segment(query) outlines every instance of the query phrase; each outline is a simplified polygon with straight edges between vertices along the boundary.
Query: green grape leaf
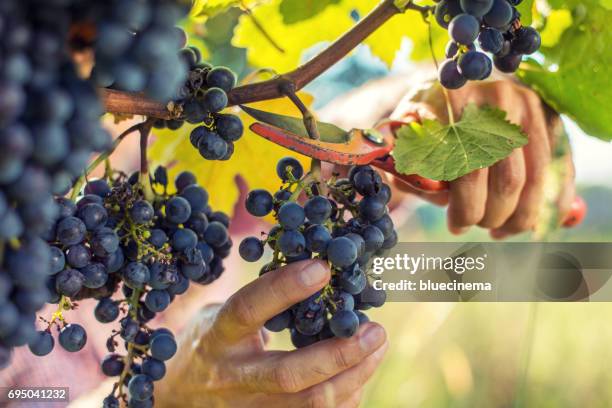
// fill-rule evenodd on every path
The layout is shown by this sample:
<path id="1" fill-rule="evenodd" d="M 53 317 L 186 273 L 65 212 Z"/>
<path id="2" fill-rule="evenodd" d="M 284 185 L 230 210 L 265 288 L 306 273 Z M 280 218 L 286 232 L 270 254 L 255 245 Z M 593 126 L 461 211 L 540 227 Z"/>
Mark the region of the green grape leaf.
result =
<path id="1" fill-rule="evenodd" d="M 472 103 L 464 108 L 461 120 L 451 125 L 445 125 L 433 120 L 424 120 L 422 125 L 414 122 L 399 129 L 396 145 L 392 154 L 395 159 L 397 171 L 404 174 L 415 174 L 432 179 L 450 181 L 476 170 L 490 166 L 509 155 L 514 149 L 524 146 L 529 140 L 518 126 L 505 120 L 505 112 L 492 107 L 478 107 Z"/>
<path id="2" fill-rule="evenodd" d="M 609 48 L 612 41 L 612 30 L 608 29 L 612 16 L 611 11 L 592 2 L 574 6 L 574 22 L 563 31 L 558 41 L 552 46 L 543 46 L 540 51 L 546 59 L 541 63 L 532 58 L 523 64 L 518 72 L 519 78 L 537 91 L 546 102 L 559 112 L 565 114 L 576 122 L 585 132 L 605 140 L 612 140 L 612 122 L 609 118 L 610 102 L 612 98 L 612 89 L 609 82 L 612 77 L 612 53 Z"/>
<path id="3" fill-rule="evenodd" d="M 329 4 L 337 4 L 342 0 L 283 0 L 280 4 L 279 9 L 283 17 L 283 22 L 286 24 L 291 24 L 305 20 L 315 16 L 326 8 Z"/>

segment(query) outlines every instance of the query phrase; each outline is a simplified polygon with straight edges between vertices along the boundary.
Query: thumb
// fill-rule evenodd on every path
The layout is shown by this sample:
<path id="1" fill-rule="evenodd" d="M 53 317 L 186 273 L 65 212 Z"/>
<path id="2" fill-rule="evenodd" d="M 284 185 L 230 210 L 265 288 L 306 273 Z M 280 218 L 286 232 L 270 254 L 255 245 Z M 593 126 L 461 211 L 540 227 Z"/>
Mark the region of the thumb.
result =
<path id="1" fill-rule="evenodd" d="M 213 328 L 222 341 L 232 342 L 237 341 L 247 335 L 258 332 L 267 320 L 284 311 L 293 305 L 315 293 L 326 285 L 330 278 L 330 269 L 326 262 L 319 260 L 308 260 L 294 263 L 269 272 L 244 287 L 230 297 L 220 310 Z"/>

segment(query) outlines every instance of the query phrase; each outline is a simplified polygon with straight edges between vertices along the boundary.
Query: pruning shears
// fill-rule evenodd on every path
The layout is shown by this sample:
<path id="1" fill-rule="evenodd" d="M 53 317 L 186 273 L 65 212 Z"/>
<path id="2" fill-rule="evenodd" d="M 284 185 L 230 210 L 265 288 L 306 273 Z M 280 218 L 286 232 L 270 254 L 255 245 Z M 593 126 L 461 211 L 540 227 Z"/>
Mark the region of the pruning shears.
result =
<path id="1" fill-rule="evenodd" d="M 390 154 L 395 144 L 395 132 L 408 122 L 389 120 L 380 122 L 374 129 L 354 129 L 346 131 L 332 124 L 321 122 L 316 122 L 320 136 L 319 140 L 311 139 L 302 119 L 262 111 L 241 105 L 243 110 L 258 121 L 251 125 L 250 129 L 255 133 L 274 143 L 304 155 L 330 163 L 347 166 L 356 165 L 370 165 L 390 173 L 403 182 L 424 193 L 432 193 L 448 191 L 448 182 L 431 180 L 417 175 L 409 175 L 398 173 L 395 169 L 395 163 L 393 158 Z M 418 119 L 415 115 L 414 120 Z"/>
<path id="2" fill-rule="evenodd" d="M 380 122 L 372 129 L 354 129 L 346 131 L 332 124 L 323 122 L 316 122 L 319 135 L 319 139 L 312 139 L 302 119 L 263 111 L 245 106 L 240 107 L 257 121 L 250 126 L 251 130 L 258 135 L 274 143 L 301 154 L 323 161 L 343 166 L 362 165 L 369 165 L 394 175 L 398 180 L 423 193 L 428 194 L 444 192 L 449 190 L 449 183 L 445 181 L 436 181 L 414 174 L 409 175 L 398 173 L 395 168 L 394 158 L 390 154 L 394 147 L 396 138 L 395 133 L 403 126 L 415 121 L 420 122 L 421 118 L 415 113 L 408 113 L 404 116 L 404 120 L 385 120 Z M 580 197 L 576 197 L 569 215 L 563 225 L 567 227 L 572 227 L 582 222 L 586 213 L 586 204 Z"/>

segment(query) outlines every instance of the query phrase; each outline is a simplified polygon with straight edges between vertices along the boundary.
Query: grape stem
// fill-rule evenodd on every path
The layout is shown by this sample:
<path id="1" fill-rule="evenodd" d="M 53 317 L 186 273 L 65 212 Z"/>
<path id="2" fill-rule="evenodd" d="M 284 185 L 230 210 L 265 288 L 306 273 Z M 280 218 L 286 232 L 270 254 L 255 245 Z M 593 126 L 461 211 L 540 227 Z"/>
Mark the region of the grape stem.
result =
<path id="1" fill-rule="evenodd" d="M 141 129 L 148 121 L 144 121 L 136 124 L 128 128 L 117 137 L 113 143 L 112 147 L 107 151 L 101 154 L 89 165 L 85 171 L 77 180 L 73 185 L 71 194 L 70 199 L 74 201 L 78 195 L 82 187 L 90 173 L 99 165 L 103 162 L 107 160 L 114 152 L 123 139 L 127 136 Z"/>
<path id="2" fill-rule="evenodd" d="M 327 196 L 328 191 L 326 183 L 322 182 L 321 177 L 321 168 L 322 164 L 320 160 L 312 158 L 311 163 L 311 168 L 310 173 L 313 179 L 317 184 L 319 191 L 320 195 Z"/>
<path id="3" fill-rule="evenodd" d="M 307 62 L 290 72 L 265 81 L 241 86 L 234 88 L 228 95 L 230 106 L 274 99 L 284 96 L 282 89 L 284 83 L 288 81 L 293 84 L 295 93 L 318 77 L 360 44 L 375 31 L 387 22 L 391 18 L 408 10 L 414 10 L 422 13 L 427 12 L 432 8 L 413 4 L 411 0 L 384 0 L 369 14 L 323 51 Z M 114 113 L 144 115 L 150 117 L 164 119 L 172 119 L 180 116 L 180 110 L 172 103 L 165 105 L 147 98 L 140 94 L 107 89 L 101 89 L 101 95 L 107 112 Z"/>
<path id="4" fill-rule="evenodd" d="M 128 342 L 127 355 L 124 360 L 124 367 L 118 381 L 118 397 L 122 397 L 123 391 L 122 393 L 123 384 L 127 375 L 130 373 L 132 364 L 133 363 L 135 346 L 133 342 Z M 137 319 L 137 315 L 138 305 L 140 297 L 141 291 L 138 289 L 134 289 L 131 297 L 130 297 L 128 302 L 129 306 L 128 315 L 132 315 L 133 318 Z"/>
<path id="5" fill-rule="evenodd" d="M 70 300 L 66 296 L 62 295 L 59 302 L 58 301 L 58 306 L 56 310 L 53 314 L 48 324 L 48 328 L 49 330 L 56 320 L 60 320 L 60 322 L 64 322 L 65 320 L 63 315 L 63 311 L 72 309 L 72 304 Z"/>
<path id="6" fill-rule="evenodd" d="M 289 98 L 292 102 L 300 111 L 302 115 L 304 125 L 310 138 L 314 140 L 319 140 L 320 136 L 315 118 L 311 111 L 307 108 L 296 93 L 295 85 L 292 81 L 285 79 L 281 79 L 279 87 L 282 93 Z"/>
<path id="7" fill-rule="evenodd" d="M 149 118 L 139 127 L 140 137 L 140 183 L 143 187 L 144 196 L 147 201 L 152 202 L 155 196 L 151 185 L 151 181 L 149 175 L 147 152 L 148 138 L 153 125 L 154 119 Z"/>

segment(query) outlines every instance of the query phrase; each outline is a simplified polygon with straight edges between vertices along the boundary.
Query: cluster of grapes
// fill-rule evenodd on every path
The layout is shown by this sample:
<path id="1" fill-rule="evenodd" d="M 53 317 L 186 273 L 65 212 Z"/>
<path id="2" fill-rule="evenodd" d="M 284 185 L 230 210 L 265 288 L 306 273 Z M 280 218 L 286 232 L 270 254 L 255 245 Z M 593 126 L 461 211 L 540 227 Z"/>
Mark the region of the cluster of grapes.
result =
<path id="1" fill-rule="evenodd" d="M 222 259 L 228 256 L 232 245 L 228 232 L 229 218 L 224 213 L 212 211 L 208 203 L 208 192 L 196 184 L 195 175 L 184 171 L 175 180 L 176 194 L 167 194 L 167 173 L 163 167 L 158 167 L 152 185 L 162 189 L 151 202 L 145 199 L 143 189 L 137 177 L 117 176 L 110 185 L 103 179 L 88 182 L 83 194 L 76 202 L 65 198 L 56 198 L 61 213 L 54 226 L 44 235 L 49 244 L 40 240 L 33 243 L 44 248 L 45 258 L 21 259 L 20 269 L 10 268 L 24 281 L 33 277 L 26 268 L 40 261 L 48 271 L 46 282 L 36 296 L 19 301 L 27 306 L 33 302 L 38 308 L 47 302 L 60 304 L 59 311 L 70 309 L 77 300 L 93 297 L 99 301 L 93 312 L 97 320 L 106 324 L 120 319 L 121 329 L 114 332 L 106 343 L 110 353 L 102 363 L 103 372 L 110 376 L 120 376 L 120 381 L 105 402 L 105 407 L 119 406 L 119 398 L 128 399 L 122 392 L 122 386 L 127 385 L 129 399 L 149 407 L 153 388 L 152 382 L 161 379 L 165 372 L 164 362 L 173 356 L 177 347 L 172 334 L 165 329 L 151 330 L 146 325 L 157 313 L 165 310 L 177 295 L 183 294 L 192 282 L 209 285 L 223 273 Z M 43 356 L 51 352 L 55 342 L 50 329 L 57 326 L 59 344 L 69 352 L 81 351 L 88 339 L 84 327 L 55 316 L 44 330 L 22 334 L 24 340 L 35 355 Z M 115 353 L 118 335 L 125 341 L 128 358 Z M 111 296 L 121 288 L 123 300 L 115 300 Z M 1 308 L 0 327 L 7 314 Z M 9 262 L 14 257 L 10 251 Z"/>
<path id="2" fill-rule="evenodd" d="M 0 369 L 9 363 L 12 348 L 26 343 L 35 331 L 35 313 L 44 303 L 45 282 L 49 271 L 49 248 L 38 237 L 50 228 L 58 212 L 52 194 L 64 194 L 84 169 L 92 152 L 106 149 L 111 143 L 110 135 L 101 127 L 99 120 L 103 110 L 92 83 L 79 77 L 66 46 L 73 20 L 72 9 L 59 2 L 38 2 L 19 0 L 2 0 L 0 4 L 0 242 L 0 246 L 4 252 L 0 269 Z"/>
<path id="3" fill-rule="evenodd" d="M 186 40 L 185 32 L 174 26 L 189 12 L 189 2 L 173 0 L 112 0 L 103 2 L 95 1 L 85 1 L 74 6 L 81 19 L 94 22 L 96 34 L 92 47 L 94 51 L 95 63 L 91 77 L 97 86 L 135 92 L 143 92 L 154 99 L 165 102 L 175 97 L 177 91 L 186 78 L 188 67 L 177 52 L 183 46 Z"/>
<path id="4" fill-rule="evenodd" d="M 164 121 L 159 119 L 154 125 L 159 128 L 166 127 L 173 129 L 179 129 L 185 122 L 202 125 L 196 127 L 190 134 L 190 142 L 198 150 L 202 157 L 208 160 L 229 160 L 234 152 L 234 143 L 242 137 L 243 131 L 243 123 L 237 115 L 219 113 L 228 106 L 228 94 L 236 84 L 236 76 L 228 67 L 213 67 L 209 64 L 202 62 L 199 50 L 193 46 L 181 50 L 180 55 L 190 67 L 188 78 L 180 90 L 177 99 L 173 102 L 182 107 L 183 113 L 182 118 Z"/>
<path id="5" fill-rule="evenodd" d="M 134 176 L 127 182 L 115 182 L 112 189 L 102 180 L 90 183 L 85 188 L 86 194 L 76 204 L 74 214 L 59 220 L 55 232 L 58 263 L 54 270 L 62 269 L 54 277 L 57 294 L 76 299 L 94 297 L 100 300 L 93 313 L 99 322 L 108 323 L 118 320 L 123 302 L 128 307 L 120 321 L 122 327 L 110 337 L 107 344 L 110 354 L 102 361 L 102 371 L 109 376 L 119 376 L 119 381 L 112 394 L 105 399 L 105 407 L 119 406 L 119 398 L 127 399 L 121 388 L 126 384 L 131 405 L 152 406 L 153 382 L 162 378 L 166 372 L 164 362 L 174 355 L 177 346 L 172 334 L 165 329 L 151 330 L 144 325 L 156 315 L 166 309 L 174 298 L 187 290 L 191 282 L 209 284 L 219 277 L 223 271 L 222 259 L 229 254 L 231 243 L 227 229 L 230 221 L 225 214 L 213 211 L 208 204 L 208 193 L 196 184 L 195 176 L 188 172 L 181 173 L 174 182 L 178 194 L 166 195 L 167 177 L 165 169 L 159 167 L 155 172 L 154 184 L 163 187 L 164 193 L 157 195 L 152 204 L 144 199 Z M 114 339 L 118 336 L 125 341 L 128 358 L 115 353 L 117 344 Z M 120 283 L 125 301 L 112 300 L 111 296 Z M 74 325 L 67 325 L 63 331 Z"/>
<path id="6" fill-rule="evenodd" d="M 520 14 L 515 7 L 523 0 L 442 0 L 437 3 L 435 10 L 435 17 L 440 26 L 447 29 L 451 37 L 446 49 L 446 59 L 441 65 L 439 71 L 440 84 L 449 89 L 461 88 L 469 80 L 483 80 L 490 76 L 493 65 L 502 72 L 511 73 L 517 70 L 524 54 L 533 54 L 539 49 L 541 42 L 540 34 L 531 27 L 522 26 L 520 22 Z M 493 54 L 493 64 L 488 56 L 486 52 Z M 477 39 L 480 50 L 479 52 L 474 43 Z"/>
<path id="7" fill-rule="evenodd" d="M 250 214 L 260 217 L 266 216 L 273 211 L 278 224 L 271 229 L 266 238 L 248 237 L 241 242 L 239 252 L 244 261 L 255 262 L 262 257 L 266 243 L 274 250 L 273 260 L 261 269 L 262 274 L 285 264 L 312 258 L 326 259 L 332 266 L 332 277 L 330 283 L 322 290 L 271 319 L 265 326 L 272 331 L 290 329 L 292 342 L 298 348 L 332 337 L 351 337 L 362 323 L 369 320 L 361 310 L 381 306 L 385 301 L 386 295 L 384 291 L 375 290 L 370 284 L 367 273 L 371 258 L 395 246 L 398 238 L 387 208 L 391 193 L 389 186 L 383 183 L 379 174 L 368 166 L 353 167 L 346 178 L 334 177 L 323 184 L 303 178 L 303 170 L 299 162 L 292 157 L 281 159 L 277 166 L 277 172 L 284 184 L 273 196 L 268 191 L 259 189 L 251 191 L 246 200 L 246 208 Z M 303 191 L 308 197 L 303 206 L 295 200 Z"/>

